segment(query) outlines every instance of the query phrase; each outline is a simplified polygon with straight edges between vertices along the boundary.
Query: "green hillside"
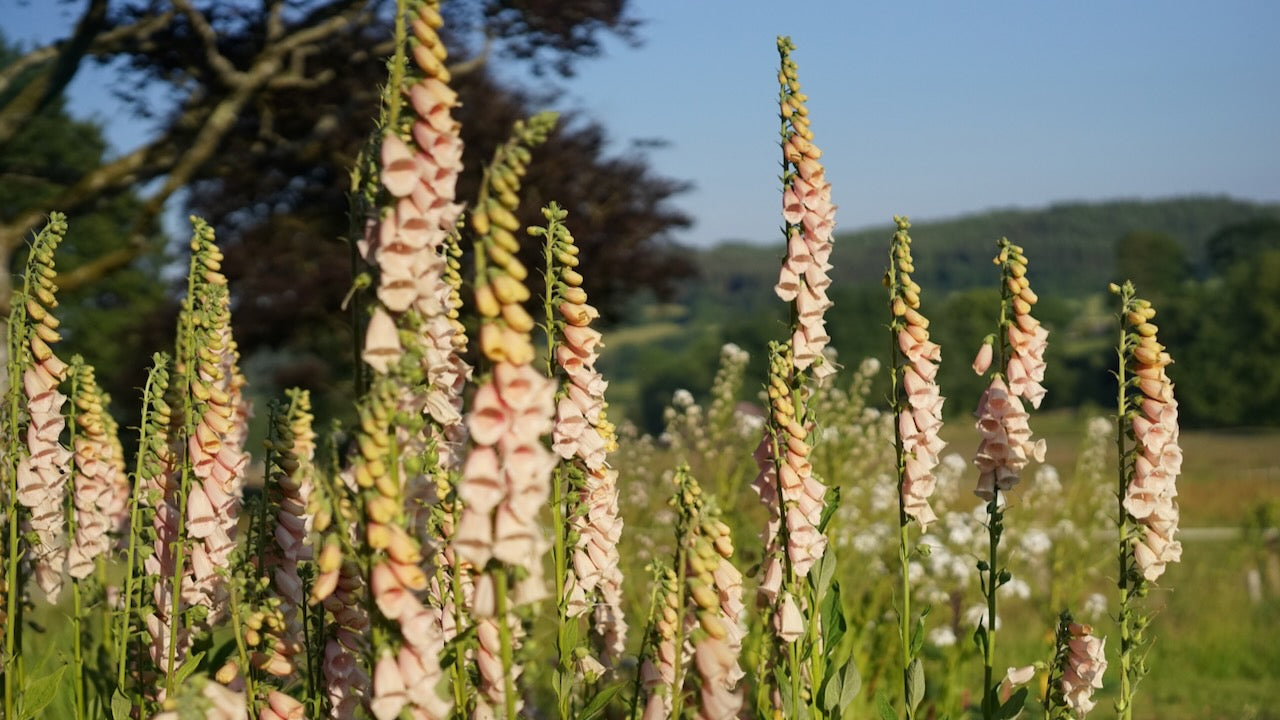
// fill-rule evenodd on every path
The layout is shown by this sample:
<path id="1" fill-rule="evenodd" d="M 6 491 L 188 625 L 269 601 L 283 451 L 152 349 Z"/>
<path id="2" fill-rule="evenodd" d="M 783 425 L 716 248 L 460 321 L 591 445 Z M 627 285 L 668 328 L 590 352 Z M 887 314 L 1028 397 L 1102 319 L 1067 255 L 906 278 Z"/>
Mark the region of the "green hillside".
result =
<path id="1" fill-rule="evenodd" d="M 1025 247 L 1037 270 L 1037 285 L 1042 293 L 1077 295 L 1098 292 L 1114 279 L 1115 246 L 1118 239 L 1135 230 L 1169 235 L 1181 244 L 1196 276 L 1203 277 L 1212 269 L 1207 250 L 1208 239 L 1222 228 L 1260 218 L 1280 219 L 1280 204 L 1261 204 L 1221 197 L 1201 197 L 1148 201 L 1066 202 L 1039 209 L 993 210 L 952 219 L 914 222 L 911 230 L 919 284 L 935 293 L 988 285 L 992 277 L 990 262 L 996 242 L 1002 235 Z M 783 250 L 780 242 L 760 245 L 732 243 L 697 252 L 703 279 L 698 291 L 713 290 L 724 299 L 745 300 L 761 288 L 771 286 Z M 836 285 L 878 283 L 886 265 L 888 241 L 894 231 L 887 217 L 885 226 L 837 234 L 833 257 L 833 280 Z"/>
<path id="2" fill-rule="evenodd" d="M 1181 198 L 1169 200 L 1058 204 L 1038 210 L 997 210 L 946 220 L 917 222 L 911 228 L 916 271 L 934 338 L 945 348 L 939 377 L 952 414 L 964 413 L 982 389 L 968 366 L 974 350 L 995 326 L 998 298 L 992 259 L 998 238 L 1004 235 L 1027 248 L 1033 285 L 1041 299 L 1035 313 L 1051 331 L 1046 407 L 1107 406 L 1114 394 L 1108 371 L 1114 357 L 1112 308 L 1106 285 L 1129 277 L 1161 310 L 1162 335 L 1181 361 L 1170 373 L 1180 385 L 1185 421 L 1204 426 L 1280 424 L 1280 372 L 1267 372 L 1275 364 L 1262 358 L 1263 347 L 1280 343 L 1280 331 L 1257 333 L 1280 319 L 1280 204 L 1259 204 L 1225 198 Z M 613 385 L 610 394 L 622 413 L 654 430 L 672 390 L 683 387 L 700 396 L 708 387 L 719 346 L 732 341 L 753 354 L 747 387 L 752 394 L 764 379 L 763 350 L 769 341 L 785 337 L 786 308 L 771 292 L 783 251 L 781 241 L 766 245 L 731 243 L 693 252 L 700 273 L 674 305 L 636 307 L 630 321 L 613 330 L 601 367 Z M 866 356 L 888 360 L 885 299 L 882 282 L 892 230 L 888 226 L 839 234 L 832 256 L 832 308 L 826 326 L 842 362 L 855 364 Z M 1227 357 L 1226 347 L 1251 348 Z"/>

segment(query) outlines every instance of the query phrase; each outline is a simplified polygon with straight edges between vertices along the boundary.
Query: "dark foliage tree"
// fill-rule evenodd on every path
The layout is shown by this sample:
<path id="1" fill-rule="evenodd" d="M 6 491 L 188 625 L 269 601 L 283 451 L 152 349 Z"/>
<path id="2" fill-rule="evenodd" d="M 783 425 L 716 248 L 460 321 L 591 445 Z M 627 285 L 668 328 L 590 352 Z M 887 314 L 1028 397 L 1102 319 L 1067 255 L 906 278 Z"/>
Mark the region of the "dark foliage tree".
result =
<path id="1" fill-rule="evenodd" d="M 21 71 L 40 92 L 13 93 L 0 107 L 0 156 L 30 118 L 29 111 L 55 101 L 79 65 L 89 59 L 126 62 L 121 91 L 138 113 L 161 119 L 160 131 L 139 148 L 84 170 L 63 190 L 0 220 L 0 249 L 9 255 L 48 206 L 76 213 L 149 182 L 114 246 L 87 260 L 76 283 L 85 283 L 129 264 L 150 247 L 143 240 L 168 199 L 181 189 L 189 209 L 212 220 L 227 248 L 227 269 L 235 289 L 237 333 L 243 350 L 275 349 L 278 381 L 320 387 L 342 376 L 351 338 L 338 309 L 350 285 L 347 206 L 348 172 L 378 117 L 378 90 L 385 82 L 395 4 L 389 0 L 328 0 L 244 2 L 181 0 L 89 0 L 71 39 L 26 53 L 0 75 L 0 94 Z M 662 296 L 690 269 L 672 247 L 667 232 L 690 222 L 665 202 L 685 185 L 652 175 L 642 156 L 607 156 L 605 130 L 589 121 L 567 121 L 539 154 L 525 181 L 524 221 L 536 221 L 540 204 L 554 199 L 569 210 L 593 298 L 608 313 L 628 294 L 645 287 Z M 578 60 L 598 54 L 606 34 L 634 41 L 636 24 L 623 0 L 445 0 L 452 68 L 464 106 L 460 108 L 469 172 L 459 188 L 460 199 L 473 195 L 481 165 L 517 119 L 540 108 L 547 97 L 534 98 L 499 85 L 490 70 L 500 61 L 522 61 L 541 75 L 569 74 Z M 169 312 L 150 321 L 161 346 Z M 153 107 L 156 86 L 168 88 L 169 107 Z M 537 268 L 536 250 L 526 259 Z"/>

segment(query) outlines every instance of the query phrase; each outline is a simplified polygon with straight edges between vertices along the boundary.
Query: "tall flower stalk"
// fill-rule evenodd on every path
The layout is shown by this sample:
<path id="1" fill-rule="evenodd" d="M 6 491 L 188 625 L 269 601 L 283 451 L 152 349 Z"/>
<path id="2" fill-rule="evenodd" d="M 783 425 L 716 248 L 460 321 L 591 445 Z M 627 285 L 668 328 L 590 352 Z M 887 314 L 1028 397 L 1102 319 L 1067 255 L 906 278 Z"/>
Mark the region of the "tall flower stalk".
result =
<path id="1" fill-rule="evenodd" d="M 551 495 L 551 473 L 556 461 L 541 439 L 552 430 L 555 384 L 532 367 L 536 355 L 530 334 L 536 324 L 522 304 L 532 296 L 524 283 L 529 272 L 516 257 L 520 245 L 514 234 L 521 226 L 515 215 L 519 196 L 494 184 L 494 179 L 523 175 L 531 156 L 529 147 L 543 143 L 557 119 L 554 113 L 543 113 L 515 125 L 511 139 L 498 149 L 483 178 L 477 203 L 470 219 L 476 238 L 474 293 L 480 318 L 479 343 L 490 369 L 479 382 L 467 422 L 472 444 L 457 491 L 462 506 L 452 543 L 457 558 L 478 568 L 471 608 L 476 625 L 479 684 L 475 716 L 515 718 L 521 704 L 514 685 L 520 670 L 513 657 L 521 625 L 513 609 L 546 596 L 541 560 L 548 547 L 538 517 Z"/>
<path id="2" fill-rule="evenodd" d="M 1004 529 L 1004 503 L 1000 493 L 1010 491 L 1019 481 L 1022 471 L 1031 459 L 1043 463 L 1045 448 L 1044 439 L 1033 442 L 1027 414 L 1021 402 L 1024 398 L 1037 408 L 1043 397 L 1044 352 L 1048 333 L 1029 312 L 1037 299 L 1026 276 L 1027 264 L 1022 248 L 1002 237 L 994 263 L 1001 269 L 1001 302 L 998 332 L 985 340 L 973 364 L 976 373 L 984 376 L 996 361 L 989 386 L 980 399 L 976 415 L 981 439 L 974 461 L 980 473 L 975 494 L 987 501 L 988 557 L 978 562 L 982 590 L 986 598 L 986 613 L 975 635 L 983 655 L 984 675 L 982 713 L 985 719 L 1000 717 L 1013 709 L 1005 708 L 1000 697 L 995 671 L 995 647 L 998 589 L 1012 579 L 1011 573 L 999 564 L 998 548 Z"/>
<path id="3" fill-rule="evenodd" d="M 175 373 L 180 384 L 173 389 L 181 410 L 174 442 L 180 453 L 172 470 L 159 476 L 161 501 L 155 516 L 157 551 L 144 561 L 146 572 L 162 577 L 155 585 L 155 612 L 145 621 L 153 639 L 153 660 L 165 676 L 165 695 L 173 693 L 177 667 L 181 665 L 197 633 L 221 622 L 228 607 L 226 568 L 234 548 L 244 470 L 249 458 L 242 448 L 247 431 L 247 410 L 241 395 L 243 380 L 236 365 L 237 355 L 230 331 L 230 304 L 225 276 L 221 272 L 222 253 L 214 244 L 214 231 L 203 221 L 194 217 L 187 295 L 180 318 Z M 201 607 L 198 617 L 188 612 Z"/>
<path id="4" fill-rule="evenodd" d="M 794 47 L 789 38 L 777 38 L 781 64 L 779 73 L 784 232 L 787 250 L 774 291 L 779 298 L 791 305 L 790 338 L 782 343 L 771 343 L 769 354 L 769 421 L 755 456 L 759 473 L 753 485 L 770 515 L 765 535 L 766 555 L 761 569 L 760 602 L 766 610 L 767 650 L 760 654 L 761 679 L 755 703 L 757 713 L 770 714 L 778 710 L 795 717 L 803 706 L 816 717 L 833 711 L 816 689 L 830 685 L 827 671 L 841 666 L 840 658 L 827 656 L 843 633 L 842 617 L 820 618 L 819 608 L 831 604 L 827 594 L 840 592 L 833 581 L 835 557 L 827 556 L 821 572 L 810 574 L 827 552 L 826 523 L 834 505 L 826 502 L 827 487 L 817 478 L 809 461 L 815 424 L 811 404 L 814 384 L 833 374 L 836 367 L 824 353 L 828 340 L 824 315 L 833 304 L 827 295 L 835 207 L 809 122 L 806 96 L 800 90 L 796 65 L 789 55 Z M 763 672 L 775 663 L 783 672 Z"/>
<path id="5" fill-rule="evenodd" d="M 542 211 L 547 223 L 545 228 L 530 228 L 531 234 L 544 236 L 547 280 L 544 307 L 546 315 L 548 376 L 559 378 L 552 449 L 564 460 L 554 469 L 552 497 L 555 577 L 559 620 L 558 646 L 561 676 L 559 701 L 561 717 L 571 718 L 575 694 L 567 690 L 596 681 L 607 666 L 615 666 L 624 652 L 627 628 L 622 609 L 622 575 L 618 545 L 623 527 L 618 508 L 617 471 L 607 465 L 607 454 L 617 447 L 613 426 L 607 418 L 604 392 L 608 384 L 595 368 L 602 335 L 589 326 L 600 314 L 587 300 L 582 277 L 576 270 L 578 249 L 564 222 L 568 213 L 553 203 Z M 601 650 L 585 661 L 578 653 L 580 633 L 576 626 L 587 615 Z"/>
<path id="6" fill-rule="evenodd" d="M 912 719 L 925 692 L 923 666 L 918 656 L 924 634 L 923 615 L 916 621 L 911 612 L 910 563 L 914 554 L 910 542 L 909 529 L 913 520 L 923 533 L 937 518 L 928 502 L 937 485 L 933 473 L 939 462 L 939 455 L 945 444 L 939 437 L 943 401 L 936 380 L 941 348 L 929 340 L 929 321 L 920 311 L 920 286 L 910 278 L 914 268 L 911 252 L 910 224 L 906 217 L 894 216 L 897 229 L 892 240 L 886 281 L 890 289 L 891 331 L 893 339 L 891 386 L 891 405 L 896 417 L 895 438 L 898 497 L 899 553 L 901 577 L 901 607 L 899 612 L 905 716 Z"/>
<path id="7" fill-rule="evenodd" d="M 1121 301 L 1118 354 L 1117 441 L 1118 458 L 1117 523 L 1119 530 L 1118 565 L 1121 685 L 1115 708 L 1123 720 L 1133 716 L 1133 694 L 1147 670 L 1144 659 L 1136 654 L 1146 643 L 1143 635 L 1151 620 L 1139 604 L 1170 563 L 1181 560 L 1181 543 L 1175 539 L 1179 518 L 1175 480 L 1181 471 L 1182 451 L 1179 445 L 1178 405 L 1173 393 L 1174 386 L 1165 369 L 1173 360 L 1157 338 L 1158 327 L 1151 321 L 1157 313 L 1149 301 L 1137 297 L 1131 281 L 1110 289 Z"/>
<path id="8" fill-rule="evenodd" d="M 54 261 L 54 252 L 68 229 L 64 215 L 51 212 L 47 225 L 36 235 L 30 249 L 21 293 L 14 294 L 8 326 L 8 380 L 5 415 L 8 442 L 5 454 L 6 500 L 4 519 L 7 525 L 5 568 L 3 572 L 5 645 L 3 658 L 5 717 L 15 717 L 16 702 L 24 684 L 21 629 L 24 623 L 25 570 L 22 561 L 26 557 L 35 582 L 51 603 L 56 600 L 62 586 L 67 550 L 65 533 L 67 484 L 71 454 L 59 441 L 66 424 L 63 409 L 66 399 L 59 390 L 68 368 L 53 352 L 51 343 L 57 343 L 59 322 L 52 312 L 57 306 Z"/>
<path id="9" fill-rule="evenodd" d="M 96 384 L 93 368 L 85 364 L 81 355 L 72 357 L 69 373 L 70 389 L 70 445 L 73 449 L 71 469 L 73 490 L 68 499 L 68 569 L 72 582 L 72 621 L 73 643 L 72 666 L 77 718 L 87 717 L 87 689 L 83 641 L 89 637 L 86 626 L 86 603 L 95 586 L 93 576 L 111 549 L 119 519 L 125 515 L 128 487 L 119 453 L 119 441 L 114 437 L 115 425 L 103 408 L 107 400 Z M 109 625 L 104 623 L 103 645 L 109 645 Z"/>
<path id="10" fill-rule="evenodd" d="M 1095 637 L 1091 626 L 1074 622 L 1070 613 L 1064 611 L 1059 619 L 1055 635 L 1055 655 L 1049 667 L 1049 678 L 1042 704 L 1046 720 L 1067 720 L 1084 717 L 1097 705 L 1092 694 L 1103 687 L 1102 678 L 1108 664 L 1105 657 L 1105 638 Z"/>
<path id="11" fill-rule="evenodd" d="M 745 674 L 738 663 L 745 635 L 742 575 L 732 564 L 733 550 L 729 527 L 722 520 L 714 499 L 706 496 L 686 465 L 680 466 L 674 476 L 675 491 L 669 503 L 676 511 L 675 572 L 667 569 L 659 573 L 654 625 L 643 652 L 640 676 L 646 691 L 643 720 L 682 719 L 686 701 L 685 680 L 691 669 L 697 681 L 696 717 L 706 720 L 730 720 L 739 716 L 744 703 L 743 690 L 737 686 Z"/>
<path id="12" fill-rule="evenodd" d="M 148 617 L 160 617 L 156 605 L 161 595 L 153 591 L 156 584 L 163 581 L 147 571 L 145 558 L 149 557 L 157 540 L 156 515 L 163 502 L 163 492 L 174 464 L 174 454 L 169 442 L 169 430 L 173 421 L 171 408 L 164 399 L 170 384 L 169 355 L 156 353 L 143 391 L 141 417 L 138 428 L 138 448 L 135 460 L 132 495 L 130 499 L 128 544 L 126 551 L 125 579 L 117 640 L 117 686 L 119 694 L 135 707 L 146 709 L 152 699 L 149 684 L 157 678 L 159 664 L 147 647 L 141 645 L 139 638 L 149 636 Z M 130 686 L 127 681 L 131 675 L 134 682 Z"/>

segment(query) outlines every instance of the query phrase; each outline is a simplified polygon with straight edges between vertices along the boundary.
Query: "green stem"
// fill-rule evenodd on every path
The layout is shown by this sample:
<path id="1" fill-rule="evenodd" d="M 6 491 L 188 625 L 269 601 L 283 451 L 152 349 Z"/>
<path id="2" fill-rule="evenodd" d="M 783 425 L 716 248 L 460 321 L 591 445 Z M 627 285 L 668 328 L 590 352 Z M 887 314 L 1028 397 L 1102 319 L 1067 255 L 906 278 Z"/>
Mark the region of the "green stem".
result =
<path id="1" fill-rule="evenodd" d="M 670 691 L 672 704 L 671 719 L 680 720 L 683 708 L 683 664 L 685 637 L 685 624 L 682 617 L 676 622 L 674 647 L 675 652 L 673 680 Z M 686 600 L 687 560 L 688 546 L 688 527 L 682 527 L 676 556 L 677 570 L 677 581 L 675 590 L 677 598 L 676 608 L 685 608 Z"/>
<path id="2" fill-rule="evenodd" d="M 174 569 L 172 574 L 170 591 L 171 597 L 168 630 L 169 643 L 166 664 L 166 695 L 171 696 L 174 690 L 174 681 L 176 665 L 182 581 L 186 559 L 186 519 L 188 494 L 190 482 L 189 469 L 189 458 L 183 464 L 179 489 L 179 498 L 178 529 L 173 539 L 169 542 L 170 556 L 174 558 Z"/>
<path id="3" fill-rule="evenodd" d="M 638 659 L 633 684 L 632 702 L 628 716 L 629 720 L 636 720 L 636 716 L 639 709 L 642 686 L 642 678 L 641 669 L 646 659 L 645 653 L 653 648 L 656 623 L 658 592 L 660 586 L 659 571 L 655 571 L 651 592 L 651 596 L 645 630 L 643 635 L 641 655 Z"/>
<path id="4" fill-rule="evenodd" d="M 395 28 L 395 51 L 391 62 L 390 75 L 386 91 L 387 113 L 387 127 L 393 132 L 397 131 L 398 120 L 403 101 L 401 90 L 404 82 L 406 62 L 405 50 L 406 44 L 406 29 L 405 18 L 407 10 L 407 0 L 397 0 L 396 5 Z"/>
<path id="5" fill-rule="evenodd" d="M 75 445 L 77 433 L 77 414 L 76 402 L 79 398 L 81 365 L 77 362 L 78 357 L 74 359 L 71 373 L 70 400 L 67 421 L 70 448 L 72 452 L 68 470 L 65 506 L 68 534 L 68 547 L 74 547 L 78 529 L 78 518 L 75 506 L 75 479 L 79 469 L 75 461 Z M 76 713 L 77 720 L 86 719 L 85 696 L 85 687 L 82 628 L 83 614 L 81 599 L 81 580 L 74 577 L 72 583 L 73 607 L 72 623 L 73 635 L 73 677 Z"/>
<path id="6" fill-rule="evenodd" d="M 567 605 L 568 599 L 565 586 L 567 579 L 567 543 L 565 535 L 568 529 L 565 521 L 562 465 L 557 464 L 553 472 L 553 486 L 552 503 L 554 538 L 554 559 L 557 594 L 557 634 L 558 670 L 567 674 L 572 668 L 572 655 L 575 648 L 569 647 L 567 627 L 570 622 L 578 623 L 577 619 L 569 618 Z M 567 720 L 571 717 L 573 692 L 561 682 L 561 691 L 557 700 L 561 720 Z"/>
<path id="7" fill-rule="evenodd" d="M 132 626 L 131 618 L 135 573 L 138 569 L 137 550 L 141 529 L 140 499 L 145 490 L 144 475 L 145 470 L 144 460 L 149 452 L 150 438 L 147 433 L 150 423 L 150 414 L 153 404 L 156 376 L 163 366 L 157 357 L 157 362 L 148 376 L 143 395 L 144 399 L 139 427 L 139 441 L 134 473 L 134 485 L 130 503 L 130 529 L 124 593 L 124 605 L 122 610 L 119 637 L 117 687 L 123 690 L 128 662 L 127 648 Z"/>
<path id="8" fill-rule="evenodd" d="M 504 567 L 499 567 L 496 571 L 497 619 L 499 632 L 501 660 L 504 673 L 503 682 L 504 710 L 506 720 L 516 720 L 515 690 L 513 680 L 514 656 L 513 645 L 508 618 L 508 600 L 507 596 L 508 570 Z"/>
<path id="9" fill-rule="evenodd" d="M 5 517 L 8 521 L 7 568 L 4 579 L 7 585 L 5 635 L 4 673 L 5 718 L 16 718 L 15 707 L 20 680 L 20 622 L 22 583 L 20 572 L 19 532 L 21 507 L 17 499 L 17 468 L 21 460 L 20 444 L 21 396 L 21 365 L 26 356 L 22 342 L 26 320 L 24 295 L 15 295 L 12 301 L 14 310 L 10 316 L 7 329 L 8 355 L 8 398 L 10 402 L 8 421 L 9 456 L 5 467 L 8 477 L 8 505 Z"/>
<path id="10" fill-rule="evenodd" d="M 237 583 L 234 578 L 228 584 L 230 592 L 230 608 L 235 639 L 242 673 L 246 686 L 246 697 L 249 708 L 249 718 L 258 718 L 257 701 L 253 672 L 249 660 L 249 656 L 244 638 L 244 625 L 241 618 L 240 607 L 240 601 Z"/>
<path id="11" fill-rule="evenodd" d="M 1130 472 L 1125 439 L 1125 424 L 1128 411 L 1127 387 L 1128 383 L 1126 355 L 1127 341 L 1125 326 L 1125 315 L 1132 299 L 1128 286 L 1122 289 L 1117 369 L 1116 374 L 1118 386 L 1116 428 L 1118 468 L 1117 505 L 1118 547 L 1118 588 L 1119 592 L 1121 645 L 1119 657 L 1121 669 L 1119 695 L 1116 705 L 1119 720 L 1130 720 L 1132 715 L 1132 702 L 1133 688 L 1131 683 L 1132 613 L 1129 582 L 1132 548 L 1130 538 L 1128 514 L 1124 506 Z"/>
<path id="12" fill-rule="evenodd" d="M 994 718 L 999 705 L 999 700 L 994 691 L 994 650 L 996 631 L 996 594 L 1001 579 L 997 564 L 997 553 L 1002 523 L 1002 513 L 999 509 L 999 488 L 994 488 L 993 498 L 988 505 L 988 515 L 989 547 L 986 589 L 987 611 L 984 650 L 984 680 L 982 710 L 985 719 Z"/>
<path id="13" fill-rule="evenodd" d="M 896 464 L 898 488 L 899 553 L 901 578 L 902 607 L 900 614 L 900 640 L 902 652 L 902 672 L 903 680 L 904 716 L 909 720 L 914 716 L 909 685 L 912 659 L 911 646 L 911 594 L 909 574 L 910 549 L 909 542 L 909 525 L 910 519 L 905 510 L 904 486 L 905 482 L 906 458 L 900 423 L 894 422 Z M 899 364 L 900 353 L 896 339 L 899 323 L 895 317 L 890 334 L 890 356 L 893 360 L 890 377 L 891 381 L 891 397 L 895 418 L 910 410 L 903 405 L 899 380 L 902 369 Z M 896 265 L 891 250 L 890 269 Z M 891 270 L 890 277 L 897 277 Z"/>
<path id="14" fill-rule="evenodd" d="M 82 642 L 82 623 L 81 584 L 79 579 L 73 579 L 72 587 L 73 603 L 73 658 L 74 688 L 77 720 L 82 720 L 87 717 L 85 705 L 85 688 L 84 665 Z"/>

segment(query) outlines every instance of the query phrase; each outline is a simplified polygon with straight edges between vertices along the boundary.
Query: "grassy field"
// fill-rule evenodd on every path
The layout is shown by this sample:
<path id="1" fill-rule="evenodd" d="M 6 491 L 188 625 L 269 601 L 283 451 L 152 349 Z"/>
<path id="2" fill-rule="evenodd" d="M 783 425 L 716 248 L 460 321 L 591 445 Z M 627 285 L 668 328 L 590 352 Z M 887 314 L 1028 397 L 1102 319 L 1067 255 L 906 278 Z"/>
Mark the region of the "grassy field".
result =
<path id="1" fill-rule="evenodd" d="M 1280 719 L 1280 645 L 1273 641 L 1280 623 L 1280 545 L 1255 533 L 1237 533 L 1229 539 L 1185 539 L 1183 561 L 1164 574 L 1148 602 L 1155 615 L 1150 634 L 1155 638 L 1147 658 L 1151 672 L 1138 690 L 1136 719 L 1145 720 Z M 1280 508 L 1280 431 L 1228 432 L 1186 431 L 1180 439 L 1187 457 L 1179 484 L 1183 528 L 1239 528 L 1270 512 L 1267 507 Z M 663 466 L 676 460 L 659 449 L 645 474 L 623 472 L 624 482 L 644 487 L 621 487 L 629 524 L 624 535 L 624 556 L 634 563 L 627 577 L 637 577 L 641 560 L 671 543 L 662 502 L 668 489 L 659 479 Z M 1005 606 L 998 657 L 1001 666 L 1024 664 L 1045 657 L 1048 607 L 1031 577 L 1033 597 L 1025 601 L 1010 600 Z M 1065 502 L 1090 414 L 1056 411 L 1033 416 L 1033 429 L 1048 440 L 1048 462 L 1059 469 Z M 965 636 L 946 653 L 934 653 L 925 667 L 932 683 L 954 682 L 973 693 L 981 687 L 981 659 Z M 1086 587 L 1065 588 L 1067 595 L 1096 591 L 1105 595 L 1113 612 L 1116 599 L 1114 553 L 1080 561 L 1091 565 Z M 1116 623 L 1104 615 L 1094 621 L 1097 633 L 1114 637 L 1107 643 L 1112 662 L 1094 717 L 1111 717 L 1119 667 L 1114 655 L 1119 643 Z M 744 558 L 751 556 L 757 516 L 754 496 L 739 476 L 735 535 Z M 967 421 L 951 421 L 944 431 L 949 451 L 968 456 L 977 444 L 976 433 Z M 840 555 L 848 593 L 883 580 L 858 565 L 858 559 Z M 972 506 L 973 471 L 968 471 L 950 487 L 940 489 L 956 507 Z M 1008 521 L 1011 541 L 1029 522 L 1016 506 L 1020 499 L 1015 495 Z M 1111 448 L 1102 483 L 1113 484 L 1114 452 Z M 976 587 L 968 589 L 964 605 L 980 600 Z M 930 618 L 931 626 L 946 622 L 945 609 Z M 1108 533 L 1101 542 L 1104 553 L 1112 552 Z M 1037 706 L 1022 717 L 1040 717 Z M 826 478 L 845 486 L 850 479 Z M 874 685 L 863 690 L 868 702 Z M 1112 533 L 1100 525 L 1095 532 Z M 1251 595 L 1250 574 L 1256 577 Z"/>

